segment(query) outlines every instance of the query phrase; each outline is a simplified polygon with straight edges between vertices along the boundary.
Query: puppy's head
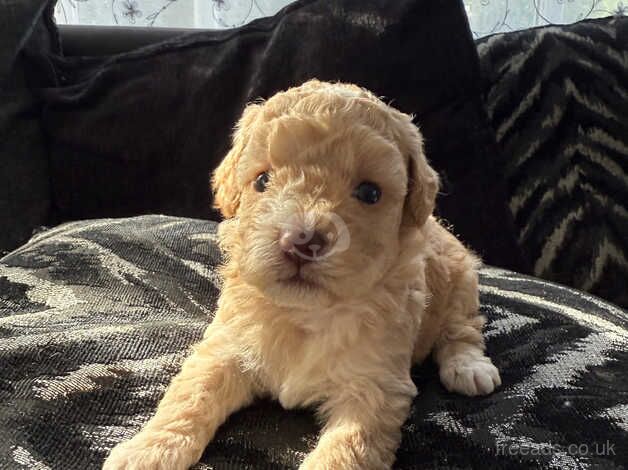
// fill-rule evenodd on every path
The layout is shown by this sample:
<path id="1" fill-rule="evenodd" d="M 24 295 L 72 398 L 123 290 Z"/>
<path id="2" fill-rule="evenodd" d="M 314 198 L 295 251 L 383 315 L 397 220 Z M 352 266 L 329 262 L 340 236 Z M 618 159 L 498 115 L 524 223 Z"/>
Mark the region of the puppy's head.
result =
<path id="1" fill-rule="evenodd" d="M 421 135 L 408 116 L 388 106 L 370 93 L 356 86 L 312 81 L 278 94 L 262 104 L 252 104 L 247 107 L 235 131 L 232 148 L 213 176 L 216 205 L 228 220 L 222 235 L 232 271 L 244 281 L 257 287 L 277 304 L 326 306 L 336 300 L 357 297 L 372 288 L 398 259 L 401 231 L 409 226 L 421 227 L 433 210 L 439 179 L 424 157 Z"/>

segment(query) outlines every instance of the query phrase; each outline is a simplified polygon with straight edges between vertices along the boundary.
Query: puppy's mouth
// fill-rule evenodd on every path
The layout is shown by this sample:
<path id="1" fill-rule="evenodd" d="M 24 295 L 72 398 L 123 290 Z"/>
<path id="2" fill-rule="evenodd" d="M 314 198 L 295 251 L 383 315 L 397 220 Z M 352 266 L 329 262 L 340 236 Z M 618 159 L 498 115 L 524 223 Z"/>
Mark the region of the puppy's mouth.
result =
<path id="1" fill-rule="evenodd" d="M 305 276 L 300 268 L 293 275 L 286 278 L 278 279 L 278 283 L 282 285 L 295 288 L 311 290 L 314 289 L 320 289 L 321 287 L 316 281 L 312 280 L 310 276 Z"/>

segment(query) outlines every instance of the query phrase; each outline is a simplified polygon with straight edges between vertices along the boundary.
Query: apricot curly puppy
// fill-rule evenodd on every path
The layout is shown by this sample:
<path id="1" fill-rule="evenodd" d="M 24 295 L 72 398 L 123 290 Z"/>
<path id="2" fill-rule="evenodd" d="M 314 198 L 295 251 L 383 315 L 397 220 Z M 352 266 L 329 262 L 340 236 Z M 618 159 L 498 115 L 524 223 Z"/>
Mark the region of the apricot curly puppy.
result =
<path id="1" fill-rule="evenodd" d="M 448 390 L 470 395 L 490 394 L 500 383 L 499 372 L 484 353 L 483 318 L 479 315 L 477 259 L 432 216 L 439 179 L 424 157 L 421 135 L 408 116 L 388 106 L 367 91 L 353 85 L 324 83 L 314 80 L 247 107 L 234 135 L 233 147 L 213 176 L 217 205 L 228 220 L 221 225 L 219 235 L 228 259 L 223 269 L 224 286 L 215 318 L 169 387 L 154 416 L 134 438 L 114 448 L 103 468 L 108 469 L 185 469 L 195 463 L 225 418 L 261 395 L 272 395 L 286 408 L 315 406 L 324 425 L 317 447 L 304 459 L 301 469 L 388 469 L 393 464 L 403 425 L 417 391 L 410 377 L 410 366 L 432 352 L 440 370 L 441 381 Z"/>

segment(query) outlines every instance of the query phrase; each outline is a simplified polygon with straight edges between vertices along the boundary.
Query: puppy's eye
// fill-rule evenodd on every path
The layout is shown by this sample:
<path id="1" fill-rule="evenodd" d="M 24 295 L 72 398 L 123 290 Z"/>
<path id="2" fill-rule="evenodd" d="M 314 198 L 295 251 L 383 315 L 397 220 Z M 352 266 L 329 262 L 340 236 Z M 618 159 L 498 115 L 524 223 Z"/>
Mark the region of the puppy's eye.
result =
<path id="1" fill-rule="evenodd" d="M 362 202 L 369 204 L 374 204 L 378 202 L 381 197 L 381 190 L 375 183 L 369 182 L 362 182 L 355 188 L 352 195 Z"/>
<path id="2" fill-rule="evenodd" d="M 264 192 L 269 181 L 270 177 L 270 176 L 267 171 L 259 174 L 254 182 L 254 187 L 257 192 Z"/>

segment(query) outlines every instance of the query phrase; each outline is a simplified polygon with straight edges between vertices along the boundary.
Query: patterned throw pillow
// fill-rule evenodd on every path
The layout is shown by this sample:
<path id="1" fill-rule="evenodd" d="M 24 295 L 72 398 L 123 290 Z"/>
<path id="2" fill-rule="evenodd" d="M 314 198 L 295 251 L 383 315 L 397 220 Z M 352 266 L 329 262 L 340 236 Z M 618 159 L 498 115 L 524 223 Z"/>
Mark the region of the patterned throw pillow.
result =
<path id="1" fill-rule="evenodd" d="M 625 307 L 628 303 L 628 17 L 586 21 L 568 26 L 554 26 L 492 36 L 477 42 L 484 77 L 486 106 L 504 156 L 503 171 L 507 183 L 508 205 L 518 230 L 518 242 L 526 258 L 531 261 L 535 275 L 592 292 Z"/>
<path id="2" fill-rule="evenodd" d="M 40 234 L 18 250 L 0 260 L 0 469 L 97 470 L 114 444 L 131 437 L 149 419 L 190 345 L 199 340 L 214 314 L 220 284 L 216 269 L 221 257 L 216 245 L 216 223 L 156 215 L 136 218 L 74 222 Z M 628 388 L 628 315 L 624 311 L 581 292 L 502 270 L 484 268 L 481 273 L 481 307 L 488 320 L 486 332 L 488 352 L 502 372 L 503 385 L 489 397 L 473 398 L 447 393 L 439 382 L 437 368 L 429 362 L 412 370 L 412 377 L 419 390 L 404 428 L 395 468 L 507 469 L 578 468 L 619 469 L 628 459 L 628 415 L 626 395 Z M 296 469 L 307 451 L 315 444 L 318 428 L 310 410 L 284 410 L 275 402 L 260 400 L 230 417 L 204 452 L 198 469 Z"/>
<path id="3" fill-rule="evenodd" d="M 209 216 L 211 204 L 208 176 L 228 151 L 230 133 L 246 103 L 314 78 L 357 83 L 388 99 L 400 110 L 415 115 L 425 137 L 427 155 L 445 183 L 438 205 L 441 216 L 453 224 L 458 234 L 489 263 L 521 270 L 511 217 L 503 203 L 505 193 L 494 170 L 497 159 L 493 134 L 483 109 L 479 64 L 463 5 L 459 0 L 397 0 L 393 3 L 376 0 L 299 0 L 277 14 L 231 30 L 202 31 L 123 54 L 96 58 L 53 57 L 59 85 L 43 91 L 45 102 L 44 125 L 51 147 L 51 182 L 55 222 L 153 213 L 202 218 Z"/>

